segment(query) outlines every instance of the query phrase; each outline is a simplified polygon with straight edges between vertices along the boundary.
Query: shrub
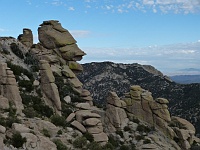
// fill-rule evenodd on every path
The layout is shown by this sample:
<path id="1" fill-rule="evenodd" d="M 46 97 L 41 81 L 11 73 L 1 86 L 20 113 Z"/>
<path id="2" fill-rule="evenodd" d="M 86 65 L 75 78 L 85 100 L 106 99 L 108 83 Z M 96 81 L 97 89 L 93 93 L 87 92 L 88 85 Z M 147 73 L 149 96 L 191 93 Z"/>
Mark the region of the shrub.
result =
<path id="1" fill-rule="evenodd" d="M 138 141 L 139 141 L 145 138 L 143 137 L 145 136 L 139 135 L 138 135 L 134 138 Z"/>
<path id="2" fill-rule="evenodd" d="M 6 48 L 2 48 L 4 54 L 9 55 L 10 53 Z"/>
<path id="3" fill-rule="evenodd" d="M 27 88 L 25 89 L 27 90 L 25 91 L 30 92 L 34 89 L 33 84 L 31 81 L 25 80 L 19 80 L 18 84 L 20 88 L 21 87 Z"/>
<path id="4" fill-rule="evenodd" d="M 31 71 L 34 72 L 38 72 L 39 70 L 39 62 L 37 58 L 29 52 L 28 51 L 25 55 L 24 63 L 29 64 L 27 65 L 31 65 Z"/>
<path id="5" fill-rule="evenodd" d="M 87 145 L 87 150 L 103 150 L 100 144 L 96 142 L 92 142 Z"/>
<path id="6" fill-rule="evenodd" d="M 128 126 L 125 126 L 124 129 L 124 131 L 130 131 L 132 129 Z"/>
<path id="7" fill-rule="evenodd" d="M 151 140 L 149 139 L 145 139 L 143 142 L 143 144 L 147 144 L 151 143 Z"/>
<path id="8" fill-rule="evenodd" d="M 65 117 L 57 115 L 53 115 L 50 119 L 51 119 L 51 122 L 57 126 L 63 126 L 63 128 L 66 124 Z"/>
<path id="9" fill-rule="evenodd" d="M 83 137 L 80 137 L 74 140 L 73 145 L 75 148 L 82 148 L 86 145 L 87 141 L 87 139 L 86 138 L 82 136 Z"/>
<path id="10" fill-rule="evenodd" d="M 51 136 L 48 130 L 44 128 L 42 131 L 42 133 L 45 134 L 43 135 L 47 137 L 51 137 Z"/>
<path id="11" fill-rule="evenodd" d="M 118 130 L 117 129 L 116 134 L 117 134 L 121 136 L 123 139 L 124 136 L 122 131 Z"/>
<path id="12" fill-rule="evenodd" d="M 13 64 L 9 61 L 7 62 L 6 62 L 8 67 L 11 68 L 12 72 L 13 70 L 13 73 L 16 77 L 17 80 L 19 75 L 20 77 L 21 73 L 22 73 L 28 77 L 31 81 L 32 83 L 34 80 L 33 74 L 26 69 L 23 68 L 23 67 Z"/>
<path id="13" fill-rule="evenodd" d="M 114 137 L 110 135 L 108 138 L 109 138 L 109 143 L 113 145 L 114 147 L 118 147 L 119 145 L 118 141 L 114 139 Z"/>
<path id="14" fill-rule="evenodd" d="M 56 145 L 57 146 L 57 150 L 68 150 L 68 147 L 62 143 L 63 142 L 59 139 L 55 139 L 57 140 L 54 140 L 54 142 Z"/>
<path id="15" fill-rule="evenodd" d="M 62 130 L 58 130 L 57 134 L 60 135 L 62 134 Z"/>
<path id="16" fill-rule="evenodd" d="M 109 142 L 107 143 L 105 143 L 107 144 L 102 147 L 104 150 L 114 150 L 115 149 L 113 145 Z"/>
<path id="17" fill-rule="evenodd" d="M 37 116 L 37 112 L 31 107 L 27 107 L 29 108 L 25 108 L 23 111 L 23 113 L 27 116 L 25 117 L 32 118 L 33 118 Z"/>
<path id="18" fill-rule="evenodd" d="M 139 124 L 140 121 L 138 120 L 140 119 L 134 118 L 131 120 L 135 123 Z"/>
<path id="19" fill-rule="evenodd" d="M 10 47 L 13 53 L 17 56 L 22 59 L 24 59 L 24 56 L 18 45 L 15 43 L 11 43 Z"/>
<path id="20" fill-rule="evenodd" d="M 68 104 L 67 104 L 63 102 L 62 103 L 61 107 L 62 105 L 62 115 L 66 117 L 67 117 L 73 112 Z"/>
<path id="21" fill-rule="evenodd" d="M 31 108 L 32 107 L 35 111 L 36 112 L 38 117 L 40 116 L 38 115 L 43 116 L 49 117 L 53 115 L 53 111 L 52 108 L 48 107 L 50 106 L 45 105 L 41 98 L 36 96 L 29 95 L 22 93 L 21 95 L 22 99 L 22 103 L 27 107 Z"/>
<path id="22" fill-rule="evenodd" d="M 22 147 L 25 142 L 26 144 L 26 138 L 22 138 L 21 134 L 18 132 L 16 132 L 16 133 L 12 135 L 11 142 L 11 143 L 14 147 L 18 148 Z"/>
<path id="23" fill-rule="evenodd" d="M 84 133 L 83 135 L 88 141 L 93 142 L 94 140 L 94 139 L 93 135 L 88 132 Z"/>
<path id="24" fill-rule="evenodd" d="M 149 133 L 151 130 L 149 127 L 141 124 L 139 124 L 137 128 L 137 131 L 142 132 Z"/>
<path id="25" fill-rule="evenodd" d="M 120 150 L 130 150 L 129 146 L 127 145 L 122 145 L 120 148 Z"/>

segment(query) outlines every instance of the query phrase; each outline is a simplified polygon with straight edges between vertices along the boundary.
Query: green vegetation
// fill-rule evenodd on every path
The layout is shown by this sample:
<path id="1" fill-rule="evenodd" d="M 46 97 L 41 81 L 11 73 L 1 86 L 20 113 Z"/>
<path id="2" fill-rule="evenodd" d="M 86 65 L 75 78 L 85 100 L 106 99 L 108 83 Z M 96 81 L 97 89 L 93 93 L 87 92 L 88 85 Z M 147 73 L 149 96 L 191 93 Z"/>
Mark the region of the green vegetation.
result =
<path id="1" fill-rule="evenodd" d="M 54 142 L 56 145 L 57 146 L 57 150 L 68 150 L 68 147 L 62 143 L 63 142 L 59 139 L 55 139 L 57 140 L 54 140 Z"/>
<path id="2" fill-rule="evenodd" d="M 144 138 L 144 136 L 142 135 L 138 135 L 134 138 L 138 141 L 145 139 Z"/>
<path id="3" fill-rule="evenodd" d="M 16 115 L 16 110 L 13 106 L 12 103 L 9 103 L 10 106 L 9 109 L 5 110 L 5 111 L 9 112 L 8 117 L 6 117 L 6 118 L 0 115 L 0 125 L 5 126 L 3 127 L 11 128 L 13 123 L 21 123 L 21 120 L 18 119 Z"/>
<path id="4" fill-rule="evenodd" d="M 94 140 L 94 139 L 93 135 L 88 132 L 84 133 L 83 135 L 88 141 L 93 142 Z"/>
<path id="5" fill-rule="evenodd" d="M 13 53 L 17 56 L 22 59 L 24 59 L 24 57 L 23 53 L 19 47 L 16 43 L 11 43 L 10 47 Z"/>
<path id="6" fill-rule="evenodd" d="M 132 118 L 132 121 L 135 123 L 139 124 L 140 123 L 139 119 L 135 118 Z"/>
<path id="7" fill-rule="evenodd" d="M 114 138 L 114 137 L 110 135 L 108 138 L 109 138 L 109 143 L 115 147 L 115 148 L 119 146 L 119 142 L 115 139 Z"/>
<path id="8" fill-rule="evenodd" d="M 64 98 L 64 97 L 68 95 L 71 97 L 72 102 L 83 102 L 83 101 L 80 96 L 80 95 L 77 91 L 73 90 L 72 86 L 68 83 L 64 83 L 64 79 L 66 79 L 62 76 L 60 76 L 55 73 L 54 74 L 55 80 L 55 84 L 57 85 L 59 93 L 61 100 L 62 102 Z"/>
<path id="9" fill-rule="evenodd" d="M 53 109 L 46 105 L 45 104 L 40 97 L 29 95 L 23 93 L 21 94 L 22 100 L 22 102 L 25 106 L 24 112 L 26 116 L 31 118 L 33 117 L 37 117 L 35 116 L 40 117 L 45 116 L 49 118 L 49 117 L 53 115 Z M 27 112 L 32 108 L 35 110 L 31 113 L 32 112 Z"/>
<path id="10" fill-rule="evenodd" d="M 48 130 L 44 128 L 42 131 L 42 133 L 45 134 L 43 135 L 47 137 L 51 137 L 51 136 Z"/>
<path id="11" fill-rule="evenodd" d="M 13 123 L 21 123 L 21 121 L 15 116 L 10 116 L 6 118 L 5 118 L 1 116 L 0 117 L 0 125 L 5 126 L 3 127 L 11 128 Z"/>
<path id="12" fill-rule="evenodd" d="M 123 139 L 124 136 L 122 131 L 118 130 L 117 129 L 116 134 L 117 134 L 121 136 Z"/>
<path id="13" fill-rule="evenodd" d="M 125 126 L 124 129 L 124 131 L 130 131 L 132 129 L 128 126 Z"/>
<path id="14" fill-rule="evenodd" d="M 50 116 L 52 117 L 50 118 L 52 123 L 56 125 L 57 126 L 61 126 L 65 127 L 66 126 L 66 122 L 65 117 L 57 115 L 52 115 L 54 116 Z"/>
<path id="15" fill-rule="evenodd" d="M 37 113 L 32 107 L 28 107 L 24 109 L 23 112 L 26 116 L 26 117 L 31 118 L 37 117 Z"/>
<path id="16" fill-rule="evenodd" d="M 67 117 L 74 111 L 71 110 L 75 107 L 73 103 L 69 104 L 67 104 L 64 102 L 63 101 L 61 106 L 62 108 L 62 116 Z"/>
<path id="17" fill-rule="evenodd" d="M 23 138 L 19 132 L 16 132 L 16 133 L 12 135 L 11 142 L 11 143 L 14 147 L 18 148 L 22 147 L 25 142 L 26 144 L 26 138 Z"/>
<path id="18" fill-rule="evenodd" d="M 130 150 L 129 146 L 127 145 L 122 145 L 120 148 L 120 150 Z"/>
<path id="19" fill-rule="evenodd" d="M 104 150 L 114 150 L 116 148 L 109 142 L 107 143 L 105 143 L 107 144 L 102 147 L 103 149 Z"/>
<path id="20" fill-rule="evenodd" d="M 143 144 L 147 144 L 151 143 L 151 140 L 149 139 L 144 139 Z"/>
<path id="21" fill-rule="evenodd" d="M 74 140 L 73 145 L 75 148 L 82 148 L 86 145 L 87 141 L 87 139 L 86 138 L 82 136 L 83 137 L 78 137 L 78 138 Z"/>
<path id="22" fill-rule="evenodd" d="M 34 80 L 33 74 L 26 69 L 23 68 L 23 67 L 13 64 L 9 61 L 7 62 L 6 62 L 8 67 L 11 68 L 11 69 L 16 77 L 17 82 L 19 79 L 19 75 L 20 77 L 22 73 L 27 76 L 30 80 L 32 83 Z"/>
<path id="23" fill-rule="evenodd" d="M 28 92 L 30 92 L 34 90 L 33 83 L 31 81 L 27 80 L 19 80 L 18 83 L 19 87 L 23 87 L 27 89 L 25 90 Z"/>
<path id="24" fill-rule="evenodd" d="M 103 150 L 103 149 L 99 143 L 92 141 L 94 142 L 92 142 L 88 144 L 87 145 L 87 150 Z"/>
<path id="25" fill-rule="evenodd" d="M 28 51 L 25 55 L 24 63 L 26 63 L 26 64 L 31 66 L 31 71 L 36 72 L 40 71 L 39 70 L 39 62 L 35 56 L 29 52 Z"/>
<path id="26" fill-rule="evenodd" d="M 63 133 L 62 130 L 58 130 L 57 134 L 60 135 Z"/>
<path id="27" fill-rule="evenodd" d="M 142 132 L 149 133 L 151 130 L 149 127 L 142 124 L 139 124 L 137 128 L 137 131 Z"/>

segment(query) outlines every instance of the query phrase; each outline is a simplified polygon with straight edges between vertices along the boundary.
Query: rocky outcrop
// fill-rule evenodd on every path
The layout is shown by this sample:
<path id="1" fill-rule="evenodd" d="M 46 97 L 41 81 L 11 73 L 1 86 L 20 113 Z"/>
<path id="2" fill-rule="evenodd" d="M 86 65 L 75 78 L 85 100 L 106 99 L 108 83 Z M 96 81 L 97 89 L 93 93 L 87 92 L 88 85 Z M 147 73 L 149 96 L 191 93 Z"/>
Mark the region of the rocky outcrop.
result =
<path id="1" fill-rule="evenodd" d="M 0 92 L 2 103 L 1 101 L 2 105 L 4 102 L 3 108 L 7 108 L 8 106 L 8 101 L 5 99 L 6 98 L 10 101 L 13 106 L 11 107 L 15 107 L 17 112 L 15 113 L 19 114 L 22 114 L 22 110 L 24 109 L 22 102 L 22 100 L 19 91 L 18 85 L 16 81 L 15 77 L 13 73 L 14 72 L 9 69 L 11 68 L 8 68 L 6 63 L 0 63 Z M 3 97 L 5 97 L 4 99 Z"/>
<path id="2" fill-rule="evenodd" d="M 51 68 L 48 62 L 46 61 L 42 61 L 41 59 L 40 64 L 41 64 L 40 67 L 41 83 L 41 88 L 46 97 L 45 100 L 46 104 L 54 108 L 55 113 L 61 115 L 61 105 L 58 89 L 56 84 L 55 83 L 55 79 L 52 72 Z"/>
<path id="3" fill-rule="evenodd" d="M 146 66 L 135 63 L 130 64 L 126 64 L 109 62 L 94 62 L 88 63 L 82 65 L 84 69 L 82 73 L 77 76 L 84 85 L 83 87 L 90 91 L 93 96 L 94 101 L 97 103 L 102 103 L 106 106 L 106 97 L 109 91 L 116 91 L 119 97 L 123 97 L 124 93 L 130 90 L 129 87 L 132 85 L 139 85 L 143 88 L 151 91 L 153 97 L 156 98 L 161 97 L 165 98 L 170 101 L 169 105 L 169 110 L 173 116 L 179 116 L 191 122 L 195 127 L 197 131 L 198 137 L 200 134 L 200 119 L 197 114 L 199 114 L 200 112 L 199 106 L 200 98 L 198 93 L 200 92 L 200 84 L 179 84 L 169 80 L 166 76 L 162 76 L 162 74 L 154 68 L 150 66 Z"/>
<path id="4" fill-rule="evenodd" d="M 169 131 L 168 123 L 171 121 L 170 113 L 169 113 L 167 104 L 169 103 L 168 100 L 162 98 L 158 98 L 155 100 L 153 100 L 153 98 L 150 92 L 143 89 L 140 86 L 136 85 L 130 87 L 130 92 L 125 94 L 125 95 L 123 99 L 126 102 L 127 106 L 126 108 L 125 108 L 128 113 L 129 118 L 135 117 L 146 122 L 152 126 L 156 127 L 163 131 L 165 133 L 172 138 L 173 138 L 174 134 L 170 132 Z"/>
<path id="5" fill-rule="evenodd" d="M 130 138 L 132 132 L 130 133 L 126 133 L 127 131 L 132 130 L 137 132 L 137 130 L 141 131 L 145 131 L 149 139 L 151 137 L 148 133 L 152 129 L 161 131 L 164 136 L 167 137 L 171 144 L 174 145 L 172 149 L 190 149 L 192 144 L 196 140 L 195 133 L 195 129 L 193 125 L 186 120 L 178 117 L 171 117 L 167 105 L 170 102 L 164 98 L 158 98 L 154 100 L 149 91 L 142 89 L 139 85 L 135 85 L 130 87 L 130 92 L 124 94 L 124 98 L 120 99 L 115 92 L 109 92 L 107 100 L 105 117 L 104 122 L 105 127 L 105 131 L 112 134 L 118 131 L 124 131 L 123 133 L 124 139 L 119 139 L 126 143 L 130 141 L 129 136 Z M 149 144 L 142 145 L 141 146 L 139 142 L 137 146 L 140 149 L 146 149 L 147 147 L 150 149 L 159 149 L 160 145 L 154 143 L 154 144 L 150 142 Z M 138 124 L 133 122 L 138 119 L 147 125 Z M 178 145 L 172 140 L 178 139 Z M 162 146 L 166 148 L 168 146 Z"/>
<path id="6" fill-rule="evenodd" d="M 117 130 L 123 130 L 124 127 L 128 125 L 127 124 L 129 120 L 127 117 L 127 115 L 124 109 L 126 107 L 126 103 L 119 98 L 115 92 L 109 92 L 107 100 L 107 103 L 105 117 L 105 125 L 106 123 L 105 129 L 106 127 L 106 132 L 111 133 L 116 131 Z"/>
<path id="7" fill-rule="evenodd" d="M 28 29 L 23 29 L 23 34 L 19 36 L 18 40 L 7 38 L 4 42 L 0 44 L 0 52 L 5 53 L 0 58 L 5 61 L 9 60 L 13 63 L 8 63 L 16 75 L 16 80 L 12 71 L 7 67 L 6 63 L 0 63 L 0 112 L 3 112 L 0 116 L 0 149 L 5 149 L 14 150 L 12 140 L 14 134 L 19 134 L 26 139 L 20 149 L 42 149 L 49 149 L 56 150 L 60 146 L 69 146 L 69 150 L 75 148 L 72 144 L 77 136 L 81 139 L 88 138 L 83 148 L 87 149 L 85 145 L 89 143 L 90 133 L 93 137 L 95 142 L 91 145 L 98 143 L 104 145 L 110 140 L 119 143 L 118 147 L 123 146 L 128 149 L 126 146 L 136 146 L 136 149 L 169 149 L 173 150 L 186 149 L 190 149 L 192 144 L 196 142 L 200 144 L 200 140 L 195 135 L 195 129 L 193 125 L 187 121 L 178 117 L 171 117 L 168 108 L 169 101 L 164 98 L 153 98 L 152 93 L 144 89 L 137 85 L 131 86 L 129 90 L 123 97 L 119 97 L 115 92 L 108 92 L 108 96 L 106 100 L 106 111 L 93 105 L 92 93 L 84 88 L 82 83 L 76 75 L 83 71 L 83 66 L 76 61 L 81 60 L 85 53 L 79 49 L 72 35 L 65 29 L 61 25 L 58 21 L 51 20 L 49 21 L 44 21 L 40 26 L 38 30 L 39 38 L 39 43 L 32 45 L 32 32 Z M 155 74 L 155 76 L 162 76 L 162 74 L 150 66 L 141 66 L 135 65 L 138 70 L 144 67 L 146 71 Z M 117 83 L 122 81 L 118 75 L 114 73 L 114 77 Z M 11 52 L 10 45 L 15 42 L 15 51 Z M 22 52 L 23 57 L 20 58 L 16 52 Z M 103 78 L 107 73 L 101 75 L 103 76 L 98 76 L 97 80 Z M 17 116 L 12 108 L 17 108 Z M 121 70 L 127 66 L 120 65 Z M 131 72 L 121 72 L 125 75 Z M 11 64 L 16 62 L 18 66 Z M 23 107 L 21 95 L 23 99 L 24 107 Z M 124 79 L 122 83 L 128 82 Z M 99 84 L 100 88 L 104 84 Z M 9 56 L 9 51 L 12 56 Z M 142 77 L 137 80 L 142 80 Z"/>
<path id="8" fill-rule="evenodd" d="M 19 41 L 26 46 L 30 48 L 33 44 L 33 35 L 31 30 L 26 28 L 23 29 L 23 34 L 19 35 L 18 38 Z"/>
<path id="9" fill-rule="evenodd" d="M 68 45 L 75 44 L 76 42 L 76 41 L 67 30 L 63 28 L 59 22 L 54 20 L 49 20 L 51 21 L 45 21 L 39 26 L 42 26 L 38 28 L 39 37 L 39 41 L 43 44 L 42 45 L 48 49 L 53 49 L 58 47 L 62 47 Z"/>

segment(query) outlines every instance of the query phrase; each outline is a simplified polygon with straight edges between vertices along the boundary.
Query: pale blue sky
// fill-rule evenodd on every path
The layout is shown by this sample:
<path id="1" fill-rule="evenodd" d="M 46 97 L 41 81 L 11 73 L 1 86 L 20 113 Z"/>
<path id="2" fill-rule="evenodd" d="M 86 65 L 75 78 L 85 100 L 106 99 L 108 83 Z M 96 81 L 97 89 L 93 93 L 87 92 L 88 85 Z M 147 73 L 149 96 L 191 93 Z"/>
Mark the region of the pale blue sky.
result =
<path id="1" fill-rule="evenodd" d="M 37 27 L 45 20 L 59 20 L 63 27 L 70 31 L 77 41 L 80 48 L 87 53 L 82 62 L 82 63 L 94 61 L 111 61 L 125 63 L 135 63 L 148 64 L 152 65 L 166 74 L 183 74 L 200 73 L 200 19 L 200 0 L 0 0 L 0 19 L 0 36 L 11 36 L 16 37 L 21 34 L 23 28 L 30 28 L 37 39 Z M 183 69 L 192 68 L 196 69 L 195 72 L 183 72 Z"/>

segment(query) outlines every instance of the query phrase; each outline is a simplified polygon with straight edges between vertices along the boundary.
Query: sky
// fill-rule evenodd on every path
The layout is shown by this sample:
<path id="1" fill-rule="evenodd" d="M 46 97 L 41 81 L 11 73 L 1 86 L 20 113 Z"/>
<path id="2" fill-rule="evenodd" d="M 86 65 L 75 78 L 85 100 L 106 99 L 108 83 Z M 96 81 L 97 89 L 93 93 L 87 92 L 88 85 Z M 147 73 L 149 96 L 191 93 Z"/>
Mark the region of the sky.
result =
<path id="1" fill-rule="evenodd" d="M 200 0 L 16 0 L 0 0 L 0 36 L 11 36 L 17 38 L 19 34 L 21 34 L 24 28 L 30 28 L 34 35 L 34 42 L 37 43 L 38 36 L 37 29 L 44 20 L 59 20 L 63 27 L 67 29 L 74 37 L 77 41 L 78 46 L 87 54 L 80 63 L 110 61 L 120 63 L 136 63 L 155 66 L 154 67 L 162 72 L 166 75 L 189 74 L 200 74 Z"/>

